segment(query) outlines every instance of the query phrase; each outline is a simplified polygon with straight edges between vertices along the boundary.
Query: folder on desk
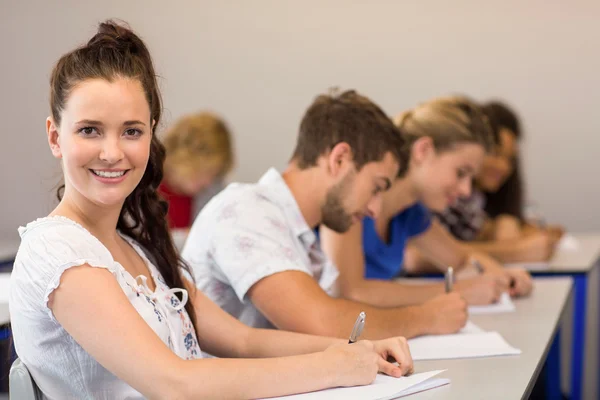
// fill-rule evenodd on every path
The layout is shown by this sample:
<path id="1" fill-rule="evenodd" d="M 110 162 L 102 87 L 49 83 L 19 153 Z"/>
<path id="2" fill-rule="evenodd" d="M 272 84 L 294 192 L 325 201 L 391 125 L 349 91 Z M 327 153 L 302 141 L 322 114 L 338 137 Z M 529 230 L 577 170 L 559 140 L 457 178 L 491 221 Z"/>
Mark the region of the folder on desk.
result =
<path id="1" fill-rule="evenodd" d="M 414 375 L 399 378 L 391 377 L 386 375 L 378 374 L 374 382 L 369 385 L 352 387 L 335 388 L 301 394 L 273 398 L 271 399 L 300 400 L 387 400 L 395 399 L 448 384 L 450 379 L 430 379 L 444 371 L 442 370 L 435 371 L 412 374 Z"/>

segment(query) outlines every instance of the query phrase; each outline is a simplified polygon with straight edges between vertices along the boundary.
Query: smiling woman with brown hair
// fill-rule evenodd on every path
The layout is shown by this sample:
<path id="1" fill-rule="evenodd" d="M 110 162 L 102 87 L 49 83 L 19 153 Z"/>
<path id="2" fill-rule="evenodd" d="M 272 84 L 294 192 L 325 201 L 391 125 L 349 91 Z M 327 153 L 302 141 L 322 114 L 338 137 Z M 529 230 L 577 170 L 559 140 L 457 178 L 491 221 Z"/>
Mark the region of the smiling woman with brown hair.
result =
<path id="1" fill-rule="evenodd" d="M 110 21 L 101 24 L 97 34 L 85 45 L 62 56 L 51 73 L 51 114 L 46 123 L 49 148 L 62 167 L 66 187 L 59 205 L 47 216 L 18 229 L 22 239 L 12 273 L 9 305 L 15 349 L 42 392 L 43 399 L 135 399 L 260 398 L 307 392 L 331 387 L 362 385 L 372 382 L 379 371 L 398 377 L 412 371 L 412 361 L 405 339 L 397 337 L 378 341 L 360 341 L 351 345 L 346 340 L 250 328 L 224 312 L 183 276 L 190 272 L 171 241 L 166 222 L 166 204 L 156 193 L 163 174 L 164 149 L 155 133 L 163 109 L 152 60 L 144 42 L 128 28 Z M 220 358 L 203 359 L 201 349 Z M 391 355 L 400 365 L 386 361 Z"/>

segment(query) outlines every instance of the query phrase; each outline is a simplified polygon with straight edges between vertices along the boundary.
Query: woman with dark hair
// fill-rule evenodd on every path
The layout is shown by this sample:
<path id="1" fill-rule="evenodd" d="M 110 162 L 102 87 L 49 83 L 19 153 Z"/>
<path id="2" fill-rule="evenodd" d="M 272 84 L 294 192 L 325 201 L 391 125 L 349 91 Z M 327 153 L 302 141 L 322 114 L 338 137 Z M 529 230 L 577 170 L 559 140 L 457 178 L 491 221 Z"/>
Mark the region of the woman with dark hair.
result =
<path id="1" fill-rule="evenodd" d="M 518 154 L 518 145 L 522 135 L 520 122 L 516 114 L 506 105 L 500 102 L 494 101 L 483 105 L 482 109 L 490 121 L 495 143 L 494 150 L 486 155 L 481 168 L 474 180 L 474 191 L 469 197 L 460 199 L 443 213 L 438 214 L 439 219 L 455 237 L 468 242 L 474 248 L 486 252 L 504 262 L 527 262 L 546 261 L 551 256 L 557 241 L 563 233 L 561 228 L 546 229 L 527 221 L 524 214 L 524 194 Z"/>
<path id="2" fill-rule="evenodd" d="M 59 192 L 60 204 L 47 216 L 18 229 L 22 239 L 11 278 L 10 311 L 15 349 L 46 399 L 133 399 L 262 398 L 312 391 L 330 387 L 367 384 L 373 381 L 378 371 L 398 377 L 412 371 L 412 360 L 404 338 L 348 343 L 344 340 L 247 327 L 216 306 L 185 277 L 192 274 L 176 252 L 167 227 L 167 207 L 156 191 L 162 179 L 165 150 L 155 135 L 162 109 L 155 71 L 147 47 L 135 33 L 110 21 L 100 24 L 98 33 L 85 45 L 61 57 L 51 74 L 50 115 L 46 123 L 48 142 L 53 155 L 61 161 L 65 184 Z M 200 347 L 212 355 L 244 359 L 203 359 Z M 387 362 L 388 356 L 400 363 Z"/>

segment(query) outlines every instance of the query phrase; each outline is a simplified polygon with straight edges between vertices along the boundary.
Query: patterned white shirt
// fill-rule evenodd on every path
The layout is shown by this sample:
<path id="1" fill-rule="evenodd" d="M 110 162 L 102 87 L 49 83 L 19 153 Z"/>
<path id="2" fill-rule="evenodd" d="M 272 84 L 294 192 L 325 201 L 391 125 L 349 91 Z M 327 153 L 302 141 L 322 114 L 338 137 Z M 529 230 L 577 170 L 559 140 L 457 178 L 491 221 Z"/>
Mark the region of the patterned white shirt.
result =
<path id="1" fill-rule="evenodd" d="M 182 253 L 183 258 L 191 265 L 198 288 L 223 309 L 249 326 L 265 328 L 273 326 L 253 305 L 246 296 L 249 289 L 260 280 L 275 273 L 286 271 L 301 271 L 313 277 L 326 292 L 333 296 L 337 295 L 335 283 L 339 272 L 322 251 L 313 230 L 307 224 L 293 195 L 280 174 L 275 169 L 271 169 L 255 184 L 232 184 L 210 201 L 201 212 L 192 227 Z"/>
<path id="2" fill-rule="evenodd" d="M 132 238 L 122 235 L 145 262 L 155 283 L 155 290 L 151 292 L 143 275 L 135 278 L 118 262 L 114 260 L 108 249 L 84 227 L 65 217 L 54 216 L 39 219 L 19 229 L 22 241 L 12 270 L 9 304 L 14 342 L 17 354 L 28 368 L 43 394 L 43 399 L 143 399 L 142 394 L 106 369 L 79 345 L 54 317 L 52 311 L 48 306 L 50 295 L 60 284 L 62 274 L 70 268 L 86 264 L 91 267 L 106 269 L 113 275 L 132 305 L 155 333 L 175 354 L 184 359 L 202 358 L 202 354 L 193 325 L 184 307 L 187 300 L 187 293 L 184 289 L 168 287 L 158 269 L 147 257 L 145 252 Z M 177 292 L 182 293 L 184 301 L 178 301 Z M 102 298 L 90 299 L 81 300 L 102 302 Z"/>

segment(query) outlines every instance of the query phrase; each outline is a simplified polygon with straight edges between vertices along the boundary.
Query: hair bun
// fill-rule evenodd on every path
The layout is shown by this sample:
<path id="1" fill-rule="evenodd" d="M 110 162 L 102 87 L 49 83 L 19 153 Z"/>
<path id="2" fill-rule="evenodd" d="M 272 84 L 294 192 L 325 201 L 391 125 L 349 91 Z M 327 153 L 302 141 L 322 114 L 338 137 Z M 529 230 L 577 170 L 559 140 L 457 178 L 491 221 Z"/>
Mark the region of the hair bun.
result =
<path id="1" fill-rule="evenodd" d="M 87 42 L 87 47 L 95 47 L 112 48 L 123 51 L 128 51 L 134 54 L 139 52 L 144 47 L 143 43 L 139 37 L 132 32 L 126 24 L 120 24 L 112 20 L 107 20 L 107 21 L 100 23 L 96 34 Z"/>

